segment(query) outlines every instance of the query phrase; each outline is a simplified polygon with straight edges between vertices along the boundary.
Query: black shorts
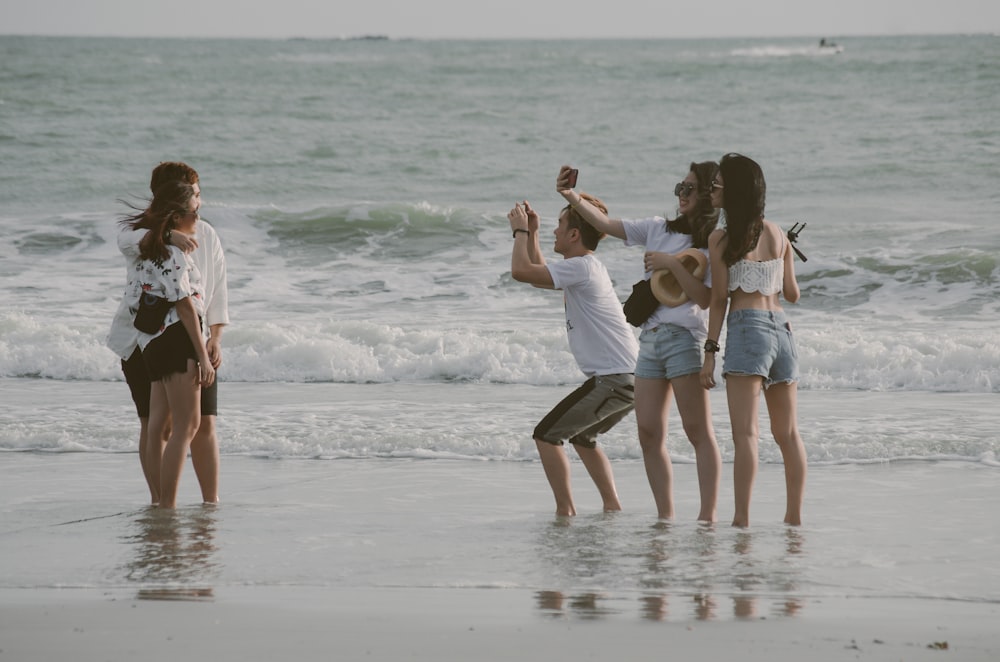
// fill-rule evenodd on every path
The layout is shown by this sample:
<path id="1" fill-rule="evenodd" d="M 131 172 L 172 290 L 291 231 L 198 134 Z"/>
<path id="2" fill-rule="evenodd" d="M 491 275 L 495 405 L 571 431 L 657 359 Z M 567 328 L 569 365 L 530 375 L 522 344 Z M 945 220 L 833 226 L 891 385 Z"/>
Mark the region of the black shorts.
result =
<path id="1" fill-rule="evenodd" d="M 142 351 L 142 356 L 151 382 L 159 381 L 173 374 L 184 374 L 188 369 L 188 360 L 197 362 L 197 354 L 186 329 L 182 322 L 177 322 L 167 327 L 162 333 L 151 341 Z"/>
<path id="2" fill-rule="evenodd" d="M 129 388 L 139 418 L 148 418 L 150 413 L 151 381 L 140 351 L 137 347 L 128 360 L 122 360 L 122 370 Z M 203 388 L 201 392 L 201 416 L 218 416 L 218 378 L 216 378 L 210 387 Z"/>
<path id="3" fill-rule="evenodd" d="M 129 358 L 121 361 L 122 370 L 136 408 L 138 418 L 148 418 L 150 413 L 150 406 L 151 384 L 148 373 L 140 350 L 137 346 Z"/>

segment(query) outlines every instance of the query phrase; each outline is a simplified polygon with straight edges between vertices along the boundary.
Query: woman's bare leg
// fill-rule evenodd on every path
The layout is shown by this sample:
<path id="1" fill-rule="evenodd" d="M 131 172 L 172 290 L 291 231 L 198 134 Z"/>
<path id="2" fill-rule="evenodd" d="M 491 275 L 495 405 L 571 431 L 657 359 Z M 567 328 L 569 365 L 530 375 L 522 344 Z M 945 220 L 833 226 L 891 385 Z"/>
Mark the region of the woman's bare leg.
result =
<path id="1" fill-rule="evenodd" d="M 801 525 L 801 514 L 807 471 L 807 457 L 797 424 L 797 384 L 774 384 L 765 390 L 765 398 L 771 422 L 771 431 L 781 451 L 783 459 L 786 485 L 786 512 L 784 522 L 791 525 Z"/>
<path id="2" fill-rule="evenodd" d="M 762 378 L 758 376 L 743 376 L 730 374 L 725 379 L 735 453 L 734 458 L 734 476 L 735 510 L 732 526 L 745 528 L 749 526 L 749 511 L 753 486 L 757 472 L 758 460 L 759 426 L 758 418 L 760 393 L 762 388 Z"/>
<path id="3" fill-rule="evenodd" d="M 200 424 L 200 401 L 199 368 L 193 360 L 189 360 L 186 373 L 169 375 L 162 381 L 171 413 L 171 431 L 160 463 L 160 508 L 175 508 L 179 481 L 191 444 Z"/>
<path id="4" fill-rule="evenodd" d="M 672 389 L 669 381 L 661 379 L 635 378 L 635 412 L 638 428 L 638 435 L 648 480 L 657 507 L 658 517 L 671 520 L 674 516 L 672 496 L 672 466 L 666 446 L 668 422 L 668 410 L 672 394 Z"/>
<path id="5" fill-rule="evenodd" d="M 695 450 L 700 493 L 700 508 L 698 520 L 712 522 L 716 521 L 718 495 L 721 476 L 721 456 L 711 420 L 709 393 L 700 383 L 699 374 L 696 373 L 672 380 L 678 408 L 686 435 Z"/>

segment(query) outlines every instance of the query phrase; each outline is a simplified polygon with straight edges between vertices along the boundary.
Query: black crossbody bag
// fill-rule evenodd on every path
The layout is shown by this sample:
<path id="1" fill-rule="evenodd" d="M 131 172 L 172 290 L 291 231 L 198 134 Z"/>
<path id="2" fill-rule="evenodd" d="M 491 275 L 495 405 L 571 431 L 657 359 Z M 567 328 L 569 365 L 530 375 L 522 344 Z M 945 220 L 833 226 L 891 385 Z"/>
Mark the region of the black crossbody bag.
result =
<path id="1" fill-rule="evenodd" d="M 649 280 L 644 279 L 634 284 L 630 295 L 623 305 L 623 309 L 627 322 L 633 326 L 638 327 L 647 321 L 660 304 L 653 294 Z"/>
<path id="2" fill-rule="evenodd" d="M 133 324 L 136 329 L 147 334 L 155 334 L 160 330 L 169 311 L 175 303 L 149 293 L 143 293 L 140 298 L 139 305 Z"/>

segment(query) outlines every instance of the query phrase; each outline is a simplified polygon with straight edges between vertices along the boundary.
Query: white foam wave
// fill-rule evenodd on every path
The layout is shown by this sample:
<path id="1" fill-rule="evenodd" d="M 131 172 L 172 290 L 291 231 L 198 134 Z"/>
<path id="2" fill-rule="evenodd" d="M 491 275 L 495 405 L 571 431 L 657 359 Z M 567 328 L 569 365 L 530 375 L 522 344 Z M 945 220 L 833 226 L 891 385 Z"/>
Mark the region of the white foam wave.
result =
<path id="1" fill-rule="evenodd" d="M 389 324 L 372 321 L 310 321 L 251 320 L 234 323 L 224 337 L 224 363 L 220 373 L 223 382 L 297 382 L 380 383 L 422 381 L 437 382 L 457 381 L 546 385 L 574 383 L 581 378 L 560 325 L 546 321 L 534 332 L 518 321 L 493 328 Z M 977 327 L 964 334 L 938 335 L 935 326 L 903 328 L 890 335 L 872 333 L 868 324 L 843 320 L 832 328 L 823 319 L 806 316 L 795 325 L 802 375 L 802 390 L 919 391 L 982 393 L 1000 392 L 1000 330 Z M 47 321 L 22 312 L 0 313 L 0 377 L 38 377 L 63 380 L 120 380 L 117 358 L 104 346 L 105 326 L 84 322 L 73 324 Z"/>

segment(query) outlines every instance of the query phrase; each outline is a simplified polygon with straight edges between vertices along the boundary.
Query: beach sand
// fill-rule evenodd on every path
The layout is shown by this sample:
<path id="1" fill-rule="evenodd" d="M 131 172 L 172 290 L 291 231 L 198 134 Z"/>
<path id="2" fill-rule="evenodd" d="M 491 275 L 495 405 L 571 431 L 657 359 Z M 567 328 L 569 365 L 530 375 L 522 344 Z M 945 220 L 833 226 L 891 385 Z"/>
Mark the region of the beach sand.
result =
<path id="1" fill-rule="evenodd" d="M 711 660 L 935 660 L 997 660 L 996 610 L 965 603 L 926 604 L 904 600 L 818 600 L 797 617 L 726 621 L 663 622 L 588 613 L 586 606 L 540 615 L 530 607 L 535 598 L 529 591 L 426 589 L 417 588 L 330 590 L 311 588 L 229 588 L 209 601 L 195 602 L 143 600 L 107 591 L 0 591 L 1 660 L 270 660 L 430 660 L 675 659 L 680 656 Z"/>
<path id="2" fill-rule="evenodd" d="M 174 514 L 144 508 L 136 455 L 0 453 L 3 569 L 0 573 L 0 660 L 262 659 L 467 660 L 636 659 L 693 654 L 705 659 L 784 660 L 995 660 L 1000 658 L 1000 577 L 994 557 L 1000 543 L 993 516 L 1000 501 L 994 468 L 967 463 L 903 463 L 817 467 L 811 474 L 804 527 L 782 526 L 781 467 L 763 465 L 756 489 L 752 530 L 700 525 L 683 517 L 670 524 L 655 521 L 640 461 L 614 463 L 626 512 L 606 515 L 576 464 L 581 516 L 556 519 L 540 467 L 536 463 L 456 460 L 279 460 L 223 456 L 223 505 L 200 506 L 192 471 L 182 478 L 181 508 Z M 678 514 L 695 516 L 695 467 L 676 466 Z M 728 464 L 719 514 L 731 512 Z"/>

